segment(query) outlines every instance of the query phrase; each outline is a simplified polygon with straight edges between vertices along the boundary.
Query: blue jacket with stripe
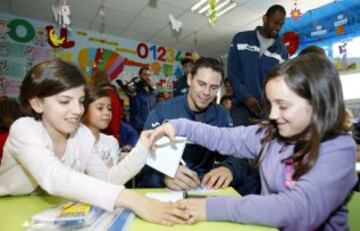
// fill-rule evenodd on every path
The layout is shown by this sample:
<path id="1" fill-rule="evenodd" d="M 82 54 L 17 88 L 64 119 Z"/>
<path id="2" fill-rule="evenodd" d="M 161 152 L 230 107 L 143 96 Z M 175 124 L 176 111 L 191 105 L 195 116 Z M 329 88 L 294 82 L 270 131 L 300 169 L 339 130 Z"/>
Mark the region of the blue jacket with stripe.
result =
<path id="1" fill-rule="evenodd" d="M 280 42 L 279 38 L 277 38 L 272 46 L 270 46 L 260 57 L 260 43 L 257 37 L 257 31 L 262 27 L 257 27 L 255 30 L 251 31 L 240 32 L 235 35 L 231 43 L 228 55 L 228 61 L 227 65 L 228 71 L 228 78 L 230 81 L 233 89 L 235 104 L 244 103 L 246 98 L 250 96 L 254 96 L 260 102 L 262 98 L 263 88 L 263 84 L 267 74 L 271 69 L 288 58 L 287 48 Z"/>

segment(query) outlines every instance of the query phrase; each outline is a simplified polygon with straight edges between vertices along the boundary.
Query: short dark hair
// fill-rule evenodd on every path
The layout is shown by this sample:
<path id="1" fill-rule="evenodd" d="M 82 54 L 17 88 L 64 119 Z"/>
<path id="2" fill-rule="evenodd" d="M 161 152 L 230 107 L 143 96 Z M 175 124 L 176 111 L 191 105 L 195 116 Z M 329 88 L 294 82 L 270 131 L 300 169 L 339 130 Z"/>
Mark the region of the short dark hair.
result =
<path id="1" fill-rule="evenodd" d="M 47 60 L 33 66 L 27 73 L 21 84 L 20 91 L 19 99 L 22 107 L 26 115 L 34 117 L 36 119 L 40 119 L 41 115 L 34 111 L 30 104 L 29 100 L 35 97 L 42 98 L 52 96 L 76 87 L 85 86 L 86 82 L 81 72 L 77 67 L 72 64 L 66 62 L 59 59 L 54 59 L 52 60 Z"/>
<path id="2" fill-rule="evenodd" d="M 194 64 L 194 63 L 193 59 L 189 58 L 183 58 L 181 61 L 181 65 L 183 66 L 189 63 Z"/>
<path id="3" fill-rule="evenodd" d="M 109 97 L 111 100 L 111 97 L 108 91 L 109 89 L 110 88 L 105 85 L 91 85 L 91 84 L 87 86 L 86 97 L 84 101 L 84 106 L 85 110 L 84 114 L 86 117 L 86 113 L 88 112 L 89 105 L 98 99 L 104 97 Z"/>
<path id="4" fill-rule="evenodd" d="M 224 104 L 222 103 L 227 100 L 232 100 L 232 97 L 230 96 L 223 95 L 220 100 L 220 104 Z"/>
<path id="5" fill-rule="evenodd" d="M 268 17 L 271 17 L 275 12 L 280 11 L 285 15 L 286 15 L 286 11 L 284 7 L 280 5 L 276 4 L 277 5 L 272 5 L 272 6 L 267 9 L 269 10 L 267 10 L 265 15 Z"/>
<path id="6" fill-rule="evenodd" d="M 308 53 L 313 53 L 321 55 L 326 56 L 325 50 L 322 48 L 318 46 L 314 45 L 311 45 L 306 47 L 299 53 L 299 57 L 301 55 L 310 54 Z"/>
<path id="7" fill-rule="evenodd" d="M 216 72 L 220 73 L 221 75 L 221 81 L 225 80 L 224 79 L 224 71 L 223 64 L 219 61 L 216 59 L 209 57 L 202 57 L 198 59 L 197 59 L 191 72 L 192 76 L 195 76 L 200 68 L 209 68 Z"/>
<path id="8" fill-rule="evenodd" d="M 150 71 L 149 67 L 141 67 L 138 72 L 139 77 L 141 75 L 143 71 L 147 70 Z"/>

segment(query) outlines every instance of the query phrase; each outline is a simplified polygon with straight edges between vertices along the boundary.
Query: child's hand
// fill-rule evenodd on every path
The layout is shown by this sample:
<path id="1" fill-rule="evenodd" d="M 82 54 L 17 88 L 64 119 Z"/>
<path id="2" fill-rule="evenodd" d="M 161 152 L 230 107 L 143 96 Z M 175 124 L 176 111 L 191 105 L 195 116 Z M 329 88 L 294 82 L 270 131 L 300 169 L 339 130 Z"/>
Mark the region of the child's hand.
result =
<path id="1" fill-rule="evenodd" d="M 188 224 L 196 223 L 197 222 L 206 220 L 206 199 L 184 199 L 186 200 L 182 200 L 175 203 L 178 207 L 185 208 L 187 214 L 189 214 L 190 218 L 185 222 Z"/>
<path id="2" fill-rule="evenodd" d="M 145 198 L 140 209 L 134 211 L 145 220 L 166 225 L 183 224 L 187 223 L 190 217 L 183 206 L 181 205 L 169 202 L 162 202 L 149 198 Z"/>
<path id="3" fill-rule="evenodd" d="M 183 205 L 175 203 L 168 203 L 162 202 L 146 197 L 128 189 L 124 189 L 121 193 L 116 203 L 116 207 L 125 207 L 130 209 L 136 214 L 142 218 L 147 221 L 165 225 L 183 224 L 187 223 L 187 222 L 190 217 L 186 211 Z"/>
<path id="4" fill-rule="evenodd" d="M 152 133 L 155 130 L 145 130 L 141 132 L 139 140 L 147 149 L 150 149 L 151 145 L 150 147 L 150 137 Z"/>

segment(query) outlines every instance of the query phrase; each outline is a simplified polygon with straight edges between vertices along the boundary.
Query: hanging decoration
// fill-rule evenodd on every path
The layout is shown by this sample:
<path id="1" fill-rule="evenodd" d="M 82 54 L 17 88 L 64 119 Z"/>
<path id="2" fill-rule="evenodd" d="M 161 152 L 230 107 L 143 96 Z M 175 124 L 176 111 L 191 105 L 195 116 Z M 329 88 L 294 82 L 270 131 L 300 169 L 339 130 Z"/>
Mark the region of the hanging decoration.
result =
<path id="1" fill-rule="evenodd" d="M 195 33 L 194 38 L 194 47 L 193 49 L 188 56 L 195 62 L 196 60 L 200 58 L 200 56 L 196 49 L 197 43 L 197 33 Z"/>
<path id="2" fill-rule="evenodd" d="M 183 23 L 175 18 L 172 14 L 169 14 L 169 18 L 172 29 L 174 30 L 178 33 L 180 33 L 180 31 L 182 27 Z"/>
<path id="3" fill-rule="evenodd" d="M 211 26 L 215 26 L 215 24 L 217 20 L 217 15 L 216 4 L 216 0 L 209 0 L 208 18 L 209 23 Z"/>
<path id="4" fill-rule="evenodd" d="M 294 31 L 289 31 L 285 33 L 284 34 L 281 38 L 281 42 L 285 45 L 290 56 L 294 54 L 297 50 L 299 46 L 300 41 L 300 37 L 299 34 Z"/>
<path id="5" fill-rule="evenodd" d="M 298 7 L 297 9 L 297 0 L 294 0 L 294 8 L 292 9 L 290 14 L 293 19 L 297 19 L 301 17 L 302 13 Z"/>
<path id="6" fill-rule="evenodd" d="M 102 0 L 99 7 L 100 24 L 99 31 L 100 34 L 102 39 L 105 39 L 105 13 L 104 0 Z"/>
<path id="7" fill-rule="evenodd" d="M 49 25 L 45 27 L 48 37 L 48 41 L 49 45 L 55 48 L 60 48 L 58 47 L 66 48 L 66 49 L 74 47 L 75 43 L 75 41 L 71 40 L 67 40 L 68 38 L 68 29 L 63 27 L 61 28 L 60 29 L 60 36 L 57 35 L 55 29 L 53 25 Z"/>
<path id="8" fill-rule="evenodd" d="M 70 32 L 71 31 L 70 27 L 71 21 L 70 22 L 70 17 L 71 11 L 70 13 L 70 8 L 67 4 L 66 0 L 58 0 L 58 5 L 56 6 L 52 6 L 52 9 L 54 17 L 56 22 L 63 27 L 67 28 Z"/>
<path id="9" fill-rule="evenodd" d="M 95 71 L 99 68 L 97 67 L 100 66 L 104 63 L 103 58 L 104 50 L 102 46 L 103 46 L 103 42 L 105 41 L 105 13 L 104 0 L 102 0 L 99 6 L 99 13 L 100 19 L 99 32 L 100 36 L 99 47 L 97 55 L 97 62 L 94 62 L 92 67 L 94 72 Z"/>

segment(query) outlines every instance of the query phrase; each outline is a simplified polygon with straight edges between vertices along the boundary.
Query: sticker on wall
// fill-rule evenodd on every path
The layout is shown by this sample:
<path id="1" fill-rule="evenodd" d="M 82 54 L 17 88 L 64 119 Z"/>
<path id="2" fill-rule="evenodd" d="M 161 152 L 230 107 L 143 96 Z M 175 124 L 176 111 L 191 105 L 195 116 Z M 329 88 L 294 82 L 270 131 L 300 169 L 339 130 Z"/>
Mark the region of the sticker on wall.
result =
<path id="1" fill-rule="evenodd" d="M 161 65 L 160 63 L 155 61 L 156 62 L 151 63 L 150 67 L 151 71 L 155 74 L 159 74 L 161 71 Z"/>
<path id="2" fill-rule="evenodd" d="M 40 28 L 36 28 L 36 31 L 35 36 L 33 40 L 33 44 L 39 46 L 43 47 L 47 46 L 48 42 L 47 44 L 48 37 L 47 36 L 47 32 L 45 28 L 39 27 Z"/>
<path id="3" fill-rule="evenodd" d="M 164 63 L 162 68 L 163 70 L 163 74 L 164 72 L 165 76 L 171 76 L 173 68 L 173 66 L 168 64 Z"/>
<path id="4" fill-rule="evenodd" d="M 9 42 L 5 41 L 1 41 L 0 44 L 0 56 L 5 57 L 9 56 Z"/>
<path id="5" fill-rule="evenodd" d="M 281 38 L 281 42 L 285 45 L 290 56 L 294 54 L 297 50 L 299 46 L 300 41 L 300 37 L 298 33 L 294 31 L 289 31 L 285 33 L 284 34 Z"/>
<path id="6" fill-rule="evenodd" d="M 0 20 L 0 39 L 4 39 L 3 40 L 7 39 L 8 28 L 7 25 L 7 21 L 3 20 Z"/>

